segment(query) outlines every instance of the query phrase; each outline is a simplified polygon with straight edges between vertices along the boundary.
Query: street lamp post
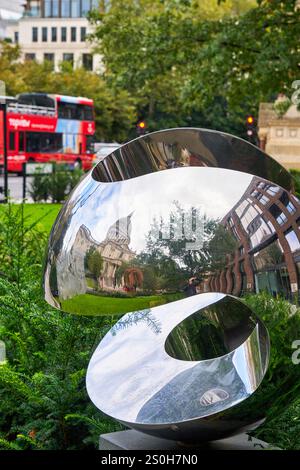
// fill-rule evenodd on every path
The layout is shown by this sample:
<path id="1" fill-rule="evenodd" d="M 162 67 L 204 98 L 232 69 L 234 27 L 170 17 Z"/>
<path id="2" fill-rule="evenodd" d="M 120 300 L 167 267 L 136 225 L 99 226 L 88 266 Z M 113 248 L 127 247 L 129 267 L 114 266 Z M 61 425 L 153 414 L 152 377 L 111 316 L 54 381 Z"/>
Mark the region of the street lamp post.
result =
<path id="1" fill-rule="evenodd" d="M 3 123 L 2 127 L 3 137 L 3 149 L 4 171 L 4 202 L 6 203 L 8 199 L 8 168 L 7 145 L 7 103 L 16 100 L 16 98 L 9 96 L 0 96 L 0 109 L 2 112 Z"/>

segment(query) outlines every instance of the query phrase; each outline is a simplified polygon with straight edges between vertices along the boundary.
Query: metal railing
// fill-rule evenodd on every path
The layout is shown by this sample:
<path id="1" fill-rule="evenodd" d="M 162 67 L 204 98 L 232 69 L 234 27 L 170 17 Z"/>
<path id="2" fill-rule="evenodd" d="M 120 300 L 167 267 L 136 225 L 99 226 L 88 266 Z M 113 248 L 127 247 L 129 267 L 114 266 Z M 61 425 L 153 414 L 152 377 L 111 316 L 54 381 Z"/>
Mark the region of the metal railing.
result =
<path id="1" fill-rule="evenodd" d="M 51 117 L 56 115 L 56 111 L 55 108 L 38 106 L 32 105 L 22 104 L 15 102 L 13 103 L 9 103 L 7 107 L 7 112 L 11 113 L 20 114 L 20 113 L 36 115 L 51 116 Z"/>

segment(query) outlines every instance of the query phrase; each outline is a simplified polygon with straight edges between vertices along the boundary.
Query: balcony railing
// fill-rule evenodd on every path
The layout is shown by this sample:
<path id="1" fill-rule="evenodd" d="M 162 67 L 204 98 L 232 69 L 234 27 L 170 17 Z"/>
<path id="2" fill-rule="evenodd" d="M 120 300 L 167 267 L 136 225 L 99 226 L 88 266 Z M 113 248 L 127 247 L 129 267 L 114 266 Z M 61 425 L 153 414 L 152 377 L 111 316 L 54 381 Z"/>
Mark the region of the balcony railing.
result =
<path id="1" fill-rule="evenodd" d="M 54 117 L 56 115 L 56 111 L 55 108 L 31 105 L 16 103 L 10 103 L 7 107 L 7 112 L 11 113 L 20 114 L 27 114 L 38 115 Z"/>

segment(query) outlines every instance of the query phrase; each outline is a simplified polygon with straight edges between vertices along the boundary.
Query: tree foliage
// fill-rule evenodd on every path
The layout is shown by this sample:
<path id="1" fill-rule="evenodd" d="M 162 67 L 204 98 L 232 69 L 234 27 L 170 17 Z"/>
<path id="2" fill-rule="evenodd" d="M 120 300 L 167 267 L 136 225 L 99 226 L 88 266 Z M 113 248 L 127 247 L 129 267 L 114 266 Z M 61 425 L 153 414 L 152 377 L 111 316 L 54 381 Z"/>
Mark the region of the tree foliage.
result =
<path id="1" fill-rule="evenodd" d="M 52 68 L 52 64 L 48 62 L 40 63 L 33 61 L 20 62 L 20 47 L 2 41 L 0 60 L 0 80 L 4 81 L 6 86 L 6 93 L 13 96 L 25 92 L 40 92 L 78 96 L 85 96 L 94 100 L 96 123 L 96 135 L 98 139 L 106 141 L 124 141 L 136 118 L 134 102 L 126 90 L 113 88 L 98 74 L 79 68 L 73 70 L 69 63 L 62 63 L 60 70 L 56 73 Z"/>
<path id="2" fill-rule="evenodd" d="M 98 280 L 101 274 L 103 265 L 103 259 L 101 255 L 97 249 L 93 246 L 87 251 L 85 261 L 87 268 L 94 277 L 97 281 Z"/>
<path id="3" fill-rule="evenodd" d="M 139 116 L 148 120 L 149 130 L 173 126 L 192 125 L 225 130 L 244 135 L 244 120 L 248 113 L 256 114 L 259 102 L 271 99 L 280 92 L 290 93 L 292 81 L 299 75 L 299 49 L 297 40 L 300 32 L 299 10 L 296 6 L 296 1 L 263 0 L 256 2 L 216 2 L 213 11 L 208 10 L 214 2 L 169 0 L 147 1 L 119 0 L 114 2 L 105 13 L 93 13 L 93 20 L 96 27 L 95 37 L 106 68 L 106 78 L 116 89 L 127 89 L 137 101 Z"/>

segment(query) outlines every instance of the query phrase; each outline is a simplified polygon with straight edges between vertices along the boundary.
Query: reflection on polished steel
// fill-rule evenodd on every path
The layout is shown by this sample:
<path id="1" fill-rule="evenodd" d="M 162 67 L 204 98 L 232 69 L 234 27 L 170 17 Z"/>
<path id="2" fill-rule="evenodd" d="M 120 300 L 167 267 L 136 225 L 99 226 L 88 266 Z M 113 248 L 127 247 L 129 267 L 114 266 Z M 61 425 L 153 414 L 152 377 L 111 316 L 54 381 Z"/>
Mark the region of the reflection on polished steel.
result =
<path id="1" fill-rule="evenodd" d="M 201 441 L 221 438 L 258 425 L 263 417 L 265 410 L 254 402 L 249 407 L 249 399 L 259 387 L 267 369 L 269 354 L 269 341 L 266 329 L 254 313 L 239 300 L 221 293 L 208 293 L 177 301 L 170 305 L 159 306 L 139 313 L 130 313 L 123 316 L 100 343 L 90 362 L 87 374 L 87 390 L 94 404 L 107 414 L 135 429 L 169 439 L 189 441 Z"/>
<path id="2" fill-rule="evenodd" d="M 175 130 L 152 133 L 125 145 L 104 159 L 82 181 L 73 192 L 61 212 L 51 233 L 44 282 L 46 300 L 54 306 L 70 313 L 87 314 L 119 314 L 167 303 L 192 294 L 216 291 L 240 296 L 246 293 L 267 290 L 273 295 L 280 293 L 291 300 L 297 296 L 300 261 L 300 203 L 292 193 L 293 183 L 290 176 L 279 164 L 250 144 L 237 138 L 216 132 L 192 129 Z"/>
<path id="3" fill-rule="evenodd" d="M 293 193 L 294 187 L 290 174 L 273 159 L 243 140 L 223 133 L 198 129 L 174 129 L 149 134 L 124 145 L 105 158 L 79 183 L 62 209 L 51 232 L 44 276 L 45 299 L 52 305 L 67 312 L 87 315 L 124 314 L 102 341 L 93 356 L 87 374 L 88 391 L 94 403 L 107 414 L 132 427 L 167 438 L 183 440 L 202 440 L 217 439 L 254 426 L 262 419 L 267 405 L 258 388 L 267 369 L 269 353 L 268 335 L 263 324 L 237 297 L 265 290 L 275 297 L 278 293 L 291 301 L 298 301 L 300 264 L 300 203 Z"/>

